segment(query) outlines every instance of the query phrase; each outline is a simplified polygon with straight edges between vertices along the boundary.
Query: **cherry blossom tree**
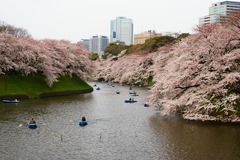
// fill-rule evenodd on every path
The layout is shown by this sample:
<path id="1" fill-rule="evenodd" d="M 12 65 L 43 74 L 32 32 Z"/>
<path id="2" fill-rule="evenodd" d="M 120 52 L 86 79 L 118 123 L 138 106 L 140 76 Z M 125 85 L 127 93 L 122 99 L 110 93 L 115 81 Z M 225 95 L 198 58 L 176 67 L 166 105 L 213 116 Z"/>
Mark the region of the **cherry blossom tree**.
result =
<path id="1" fill-rule="evenodd" d="M 16 37 L 12 35 L 4 33 L 0 33 L 0 74 L 7 74 L 11 71 L 17 71 L 23 74 L 42 74 L 46 77 L 46 81 L 50 87 L 54 82 L 56 82 L 59 76 L 70 75 L 75 74 L 82 78 L 86 80 L 90 78 L 92 73 L 94 69 L 94 65 L 90 59 L 90 54 L 85 48 L 78 44 L 73 44 L 68 41 L 61 40 L 61 41 L 45 39 L 47 40 L 38 41 L 30 38 Z"/>
<path id="2" fill-rule="evenodd" d="M 234 10 L 229 13 L 228 15 L 223 17 L 223 19 L 222 23 L 227 26 L 236 27 L 238 30 L 239 31 L 240 28 L 240 10 L 238 9 L 239 10 Z M 238 31 L 238 34 L 240 33 Z"/>
<path id="3" fill-rule="evenodd" d="M 4 33 L 11 34 L 17 37 L 26 37 L 30 38 L 31 36 L 28 32 L 28 31 L 22 28 L 18 28 L 8 24 L 4 23 L 3 23 L 1 24 L 0 25 L 0 33 Z"/>
<path id="4" fill-rule="evenodd" d="M 119 56 L 118 54 L 118 59 L 117 61 L 113 60 L 113 56 L 109 58 L 106 60 L 98 60 L 97 63 L 97 69 L 95 73 L 95 79 L 104 79 L 107 81 L 111 81 L 120 83 L 135 84 L 146 84 L 147 80 L 152 74 L 151 70 L 148 70 L 151 66 L 153 62 L 152 58 L 154 54 L 146 54 L 142 53 L 124 56 L 122 55 L 126 52 L 124 50 Z"/>
<path id="5" fill-rule="evenodd" d="M 163 111 L 162 113 L 166 115 L 171 113 L 180 111 L 186 119 L 212 120 L 233 121 L 240 121 L 238 114 L 240 108 L 230 104 L 239 102 L 239 95 L 228 92 L 229 86 L 240 82 L 239 76 L 240 76 L 238 69 L 239 67 L 240 51 L 239 49 L 240 45 L 239 37 L 234 31 L 219 24 L 214 24 L 210 25 L 205 25 L 197 28 L 198 33 L 187 38 L 181 43 L 173 47 L 176 47 L 174 51 L 169 54 L 174 54 L 170 59 L 160 56 L 159 58 L 160 63 L 156 63 L 155 70 L 156 75 L 154 79 L 158 82 L 152 88 L 153 95 L 150 98 L 151 102 L 155 102 L 160 99 L 163 103 Z M 225 116 L 231 112 L 231 117 Z M 162 66 L 162 62 L 167 65 Z M 226 103 L 230 100 L 231 103 Z M 223 114 L 223 110 L 226 112 Z M 213 98 L 215 102 L 213 103 Z"/>
<path id="6" fill-rule="evenodd" d="M 196 29 L 196 34 L 191 35 L 174 45 L 161 47 L 156 52 L 150 53 L 141 53 L 126 55 L 122 54 L 118 55 L 118 58 L 110 57 L 106 60 L 97 61 L 97 66 L 96 79 L 102 78 L 108 81 L 112 80 L 119 83 L 138 84 L 143 84 L 149 76 L 153 76 L 153 81 L 157 82 L 151 88 L 152 93 L 149 97 L 149 103 L 161 105 L 161 115 L 167 115 L 177 113 L 181 114 L 185 119 L 198 120 L 208 120 L 223 121 L 240 122 L 240 72 L 239 68 L 240 64 L 240 35 L 235 33 L 239 31 L 237 27 L 221 25 L 222 24 L 215 24 L 199 26 Z"/>

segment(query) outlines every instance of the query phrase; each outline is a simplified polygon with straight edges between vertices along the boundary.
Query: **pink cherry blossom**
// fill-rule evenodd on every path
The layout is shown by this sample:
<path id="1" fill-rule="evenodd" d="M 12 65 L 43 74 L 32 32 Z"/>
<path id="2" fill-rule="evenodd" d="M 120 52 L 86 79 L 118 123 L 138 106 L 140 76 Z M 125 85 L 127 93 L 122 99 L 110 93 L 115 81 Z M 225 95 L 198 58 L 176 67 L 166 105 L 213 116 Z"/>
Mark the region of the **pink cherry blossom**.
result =
<path id="1" fill-rule="evenodd" d="M 97 70 L 95 74 L 95 79 L 103 78 L 107 81 L 112 81 L 122 83 L 147 85 L 146 81 L 151 75 L 156 83 L 151 87 L 152 94 L 148 97 L 151 104 L 158 104 L 161 109 L 161 115 L 167 115 L 177 113 L 181 114 L 185 119 L 196 120 L 207 120 L 240 122 L 239 111 L 240 113 L 240 106 L 236 106 L 240 102 L 239 90 L 236 86 L 240 85 L 240 72 L 239 68 L 240 58 L 240 35 L 236 33 L 237 28 L 229 26 L 227 27 L 220 24 L 210 24 L 196 27 L 196 33 L 171 46 L 160 47 L 157 52 L 151 53 L 136 53 L 128 55 L 122 54 L 118 56 L 118 60 L 113 60 L 113 57 L 110 57 L 106 60 L 101 60 L 97 61 Z M 231 91 L 231 88 L 235 88 L 235 91 Z"/>
<path id="2" fill-rule="evenodd" d="M 77 75 L 85 80 L 90 79 L 92 73 L 94 69 L 93 63 L 89 58 L 90 54 L 85 48 L 78 44 L 73 44 L 68 41 L 61 40 L 61 41 L 47 39 L 39 41 L 30 38 L 16 37 L 10 34 L 0 33 L 0 74 L 5 74 L 11 70 L 15 70 L 20 72 L 24 74 L 35 74 L 40 73 L 44 75 L 49 86 L 56 82 L 59 76 L 76 74 Z"/>

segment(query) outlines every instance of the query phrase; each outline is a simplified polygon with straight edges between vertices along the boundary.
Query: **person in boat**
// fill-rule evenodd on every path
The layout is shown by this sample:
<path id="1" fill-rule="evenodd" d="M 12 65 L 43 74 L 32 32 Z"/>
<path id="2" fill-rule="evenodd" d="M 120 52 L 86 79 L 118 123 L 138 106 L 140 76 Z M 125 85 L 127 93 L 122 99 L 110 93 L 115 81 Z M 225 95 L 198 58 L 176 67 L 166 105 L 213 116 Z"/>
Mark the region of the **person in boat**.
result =
<path id="1" fill-rule="evenodd" d="M 137 94 L 136 91 L 133 91 L 133 94 L 136 95 Z"/>
<path id="2" fill-rule="evenodd" d="M 147 102 L 143 105 L 145 106 L 149 106 L 148 102 Z"/>
<path id="3" fill-rule="evenodd" d="M 36 124 L 35 120 L 33 118 L 31 119 L 29 124 Z"/>
<path id="4" fill-rule="evenodd" d="M 17 99 L 14 100 L 17 102 Z"/>
<path id="5" fill-rule="evenodd" d="M 82 117 L 82 121 L 86 121 L 86 118 L 84 117 Z"/>
<path id="6" fill-rule="evenodd" d="M 133 98 L 129 98 L 129 101 L 133 100 L 131 99 Z"/>

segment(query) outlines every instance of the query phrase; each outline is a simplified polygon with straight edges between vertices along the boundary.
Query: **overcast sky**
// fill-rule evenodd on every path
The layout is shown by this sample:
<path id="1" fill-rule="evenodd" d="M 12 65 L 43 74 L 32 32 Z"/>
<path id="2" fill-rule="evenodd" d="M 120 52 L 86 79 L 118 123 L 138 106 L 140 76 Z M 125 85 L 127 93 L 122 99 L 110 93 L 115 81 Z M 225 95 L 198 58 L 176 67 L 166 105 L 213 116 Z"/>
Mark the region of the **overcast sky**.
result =
<path id="1" fill-rule="evenodd" d="M 0 0 L 0 20 L 16 27 L 21 27 L 27 30 L 32 35 L 34 39 L 43 39 L 47 38 L 54 39 L 64 39 L 75 43 L 84 38 L 89 38 L 95 35 L 101 35 L 110 36 L 110 20 L 120 16 L 124 16 L 133 20 L 134 28 L 134 34 L 149 30 L 155 30 L 158 32 L 163 32 L 168 31 L 172 32 L 193 33 L 192 29 L 198 24 L 198 19 L 203 16 L 208 15 L 208 10 L 212 3 L 220 2 L 217 0 Z"/>

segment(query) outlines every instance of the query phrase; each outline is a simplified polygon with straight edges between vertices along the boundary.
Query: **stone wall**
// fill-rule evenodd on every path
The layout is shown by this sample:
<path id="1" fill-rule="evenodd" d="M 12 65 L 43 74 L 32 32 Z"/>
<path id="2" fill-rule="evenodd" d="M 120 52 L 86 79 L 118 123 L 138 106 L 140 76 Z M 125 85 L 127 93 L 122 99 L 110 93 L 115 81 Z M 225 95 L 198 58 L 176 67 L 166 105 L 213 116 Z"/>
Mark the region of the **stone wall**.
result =
<path id="1" fill-rule="evenodd" d="M 20 94 L 16 95 L 4 95 L 0 96 L 0 100 L 8 100 L 21 99 L 30 99 L 31 97 L 27 95 L 23 94 L 20 95 Z"/>
<path id="2" fill-rule="evenodd" d="M 69 95 L 76 94 L 88 93 L 93 91 L 93 88 L 89 89 L 83 90 L 81 90 L 68 91 L 56 92 L 43 93 L 38 96 L 40 98 L 50 97 L 59 96 Z M 18 94 L 20 95 L 4 95 L 0 96 L 0 100 L 7 100 L 22 99 L 30 99 L 31 97 L 27 95 L 21 94 L 23 95 Z"/>
<path id="3" fill-rule="evenodd" d="M 80 90 L 69 91 L 55 92 L 44 93 L 39 95 L 39 98 L 51 97 L 58 96 L 70 95 L 75 94 L 88 93 L 93 91 L 93 87 L 92 89 Z"/>

